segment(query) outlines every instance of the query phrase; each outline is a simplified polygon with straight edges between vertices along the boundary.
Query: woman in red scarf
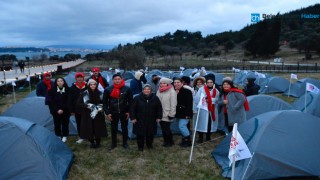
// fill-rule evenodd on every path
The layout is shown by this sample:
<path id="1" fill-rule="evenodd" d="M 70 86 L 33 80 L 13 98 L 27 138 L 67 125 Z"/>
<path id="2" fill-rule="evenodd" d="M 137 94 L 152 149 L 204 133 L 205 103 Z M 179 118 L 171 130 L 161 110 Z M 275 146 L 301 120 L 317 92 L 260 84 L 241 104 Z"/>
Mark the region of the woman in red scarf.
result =
<path id="1" fill-rule="evenodd" d="M 46 97 L 47 94 L 50 89 L 54 86 L 54 82 L 51 79 L 52 76 L 51 75 L 49 72 L 47 72 L 43 74 L 43 80 L 38 83 L 36 87 L 36 95 L 39 96 Z"/>
<path id="2" fill-rule="evenodd" d="M 198 143 L 202 143 L 203 141 L 203 133 L 206 133 L 206 139 L 208 142 L 211 138 L 211 133 L 217 131 L 218 125 L 218 112 L 216 104 L 217 100 L 218 102 L 219 94 L 220 94 L 218 89 L 216 88 L 215 83 L 215 75 L 213 74 L 209 74 L 205 76 L 206 82 L 204 86 L 199 89 L 195 97 L 195 103 L 197 106 L 199 112 L 198 113 L 197 120 L 198 120 L 196 132 L 197 131 L 199 135 Z"/>
<path id="3" fill-rule="evenodd" d="M 220 108 L 220 113 L 223 113 L 222 117 L 224 118 L 225 125 L 228 129 L 229 132 L 232 132 L 233 127 L 234 123 L 238 123 L 239 124 L 245 121 L 246 119 L 246 112 L 244 112 L 249 110 L 249 105 L 245 95 L 243 91 L 235 87 L 233 83 L 230 79 L 225 79 L 222 83 L 222 92 L 219 99 L 218 103 Z"/>

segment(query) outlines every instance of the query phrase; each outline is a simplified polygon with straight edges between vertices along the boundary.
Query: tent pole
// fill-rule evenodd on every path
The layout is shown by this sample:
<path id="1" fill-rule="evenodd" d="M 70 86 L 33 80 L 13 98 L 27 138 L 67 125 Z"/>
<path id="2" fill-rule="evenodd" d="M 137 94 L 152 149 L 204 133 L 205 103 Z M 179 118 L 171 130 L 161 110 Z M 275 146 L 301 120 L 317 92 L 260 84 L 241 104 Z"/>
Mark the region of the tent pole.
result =
<path id="1" fill-rule="evenodd" d="M 189 164 L 190 164 L 192 160 L 192 156 L 194 147 L 194 143 L 195 139 L 196 131 L 198 123 L 198 120 L 200 109 L 199 107 L 198 110 L 197 115 L 196 122 L 193 133 L 192 145 L 189 159 Z"/>

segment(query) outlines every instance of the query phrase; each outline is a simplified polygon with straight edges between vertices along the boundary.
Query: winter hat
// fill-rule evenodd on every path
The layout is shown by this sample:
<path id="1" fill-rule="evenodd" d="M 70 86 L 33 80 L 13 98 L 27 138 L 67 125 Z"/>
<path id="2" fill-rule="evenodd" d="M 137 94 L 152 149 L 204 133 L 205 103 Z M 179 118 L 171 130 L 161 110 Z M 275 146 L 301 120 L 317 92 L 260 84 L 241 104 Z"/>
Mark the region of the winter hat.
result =
<path id="1" fill-rule="evenodd" d="M 91 71 L 94 72 L 100 72 L 100 69 L 98 67 L 94 67 L 94 69 L 93 67 Z"/>
<path id="2" fill-rule="evenodd" d="M 225 77 L 224 76 L 223 81 L 225 80 L 232 81 L 232 78 L 230 77 Z"/>
<path id="3" fill-rule="evenodd" d="M 203 77 L 200 76 L 196 78 L 193 80 L 193 86 L 195 87 L 197 85 L 197 81 L 200 80 L 202 80 L 200 81 L 204 84 L 206 81 L 207 80 Z"/>
<path id="4" fill-rule="evenodd" d="M 45 76 L 50 76 L 51 78 L 51 73 L 50 72 L 46 72 L 43 74 L 43 78 L 47 77 Z"/>
<path id="5" fill-rule="evenodd" d="M 214 84 L 215 82 L 215 75 L 211 73 L 209 75 L 208 73 L 205 77 L 204 75 L 206 82 L 209 80 L 212 80 Z"/>
<path id="6" fill-rule="evenodd" d="M 144 73 L 140 71 L 136 71 L 135 73 L 135 77 L 137 80 L 141 80 L 140 79 L 143 74 Z"/>
<path id="7" fill-rule="evenodd" d="M 149 84 L 144 84 L 143 86 L 143 90 L 147 87 L 149 87 L 151 90 L 152 93 L 152 89 L 153 90 L 151 85 Z"/>
<path id="8" fill-rule="evenodd" d="M 75 74 L 75 78 L 81 77 L 84 78 L 85 77 L 84 73 L 80 72 L 78 72 Z"/>
<path id="9" fill-rule="evenodd" d="M 97 82 L 95 80 L 91 79 L 90 78 L 87 84 L 89 87 L 91 83 L 97 84 Z"/>
<path id="10" fill-rule="evenodd" d="M 168 78 L 164 77 L 163 76 L 160 80 L 160 83 L 163 82 L 169 85 L 170 84 L 172 83 L 172 80 Z"/>

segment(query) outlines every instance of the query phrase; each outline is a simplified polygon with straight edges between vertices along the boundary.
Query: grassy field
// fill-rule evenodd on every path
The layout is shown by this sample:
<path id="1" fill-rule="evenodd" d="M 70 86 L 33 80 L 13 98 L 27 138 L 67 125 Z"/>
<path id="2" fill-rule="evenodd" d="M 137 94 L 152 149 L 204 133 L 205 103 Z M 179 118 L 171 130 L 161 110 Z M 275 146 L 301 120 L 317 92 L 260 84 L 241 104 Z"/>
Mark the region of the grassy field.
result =
<path id="1" fill-rule="evenodd" d="M 154 139 L 154 148 L 150 150 L 146 149 L 142 153 L 137 150 L 136 140 L 129 140 L 130 149 L 126 150 L 121 146 L 122 138 L 120 134 L 118 136 L 118 147 L 111 151 L 108 149 L 111 144 L 111 137 L 103 138 L 102 145 L 99 149 L 90 149 L 88 141 L 81 144 L 76 144 L 77 137 L 73 136 L 68 138 L 67 144 L 75 155 L 75 158 L 67 179 L 156 179 L 224 179 L 221 175 L 222 171 L 211 156 L 211 153 L 224 137 L 218 133 L 213 133 L 210 141 L 194 147 L 193 160 L 189 165 L 190 148 L 182 148 L 178 145 L 181 140 L 181 135 L 174 135 L 175 145 L 170 148 L 165 148 L 161 146 L 163 139 L 158 137 Z M 13 93 L 0 97 L 0 111 L 1 113 L 13 104 Z M 320 73 L 307 73 L 303 74 L 298 74 L 299 79 L 310 77 L 320 79 Z M 23 98 L 29 93 L 29 88 L 16 92 L 17 101 Z M 100 62 L 90 62 L 78 68 L 87 69 L 96 65 L 104 65 Z M 281 94 L 274 95 L 290 103 L 294 102 L 295 98 L 284 96 Z M 287 73 L 283 74 L 271 74 L 274 76 L 281 76 L 289 79 L 290 74 Z M 232 76 L 232 74 L 223 74 L 226 76 Z M 108 124 L 109 135 L 110 133 L 110 125 Z"/>

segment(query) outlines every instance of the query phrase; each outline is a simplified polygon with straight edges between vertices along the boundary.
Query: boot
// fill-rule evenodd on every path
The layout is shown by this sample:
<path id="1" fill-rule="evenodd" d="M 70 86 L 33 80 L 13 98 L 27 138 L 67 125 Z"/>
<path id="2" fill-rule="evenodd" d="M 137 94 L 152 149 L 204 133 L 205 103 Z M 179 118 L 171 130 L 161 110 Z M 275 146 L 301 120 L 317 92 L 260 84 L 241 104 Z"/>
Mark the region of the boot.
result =
<path id="1" fill-rule="evenodd" d="M 199 135 L 198 134 L 199 138 L 197 142 L 198 143 L 203 143 L 203 133 L 201 132 L 198 133 Z"/>
<path id="2" fill-rule="evenodd" d="M 181 142 L 181 147 L 190 147 L 191 145 L 191 143 L 190 136 L 186 136 L 188 137 L 184 137 L 182 143 Z"/>
<path id="3" fill-rule="evenodd" d="M 209 132 L 210 133 L 206 133 L 206 141 L 210 141 L 211 139 L 211 133 Z"/>

